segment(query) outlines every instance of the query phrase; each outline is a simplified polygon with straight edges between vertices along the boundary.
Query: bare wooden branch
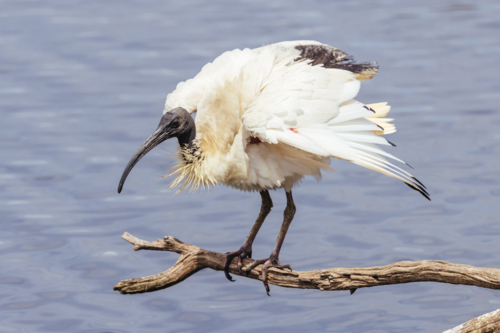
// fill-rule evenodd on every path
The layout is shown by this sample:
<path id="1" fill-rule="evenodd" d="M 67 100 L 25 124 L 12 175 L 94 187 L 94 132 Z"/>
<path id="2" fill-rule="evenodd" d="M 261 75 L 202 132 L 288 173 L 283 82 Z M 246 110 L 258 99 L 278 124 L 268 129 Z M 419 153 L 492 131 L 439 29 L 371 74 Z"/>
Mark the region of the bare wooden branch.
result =
<path id="1" fill-rule="evenodd" d="M 500 309 L 491 312 L 475 318 L 452 329 L 448 330 L 442 333 L 495 333 L 500 332 Z"/>
<path id="2" fill-rule="evenodd" d="M 486 268 L 479 268 L 471 266 L 438 261 L 423 260 L 415 262 L 403 261 L 384 266 L 363 268 L 334 268 L 319 270 L 299 272 L 269 268 L 268 283 L 279 286 L 293 288 L 328 290 L 350 290 L 352 294 L 358 288 L 370 287 L 393 284 L 428 281 L 475 286 L 492 289 L 500 289 L 500 269 Z M 124 280 L 115 285 L 114 289 L 124 294 L 128 294 L 150 292 L 170 287 L 184 280 L 201 269 L 208 268 L 222 272 L 225 255 L 221 253 L 212 252 L 184 242 L 170 236 L 150 242 L 139 239 L 125 232 L 122 238 L 134 245 L 134 250 L 151 250 L 175 252 L 180 254 L 178 261 L 169 269 L 161 273 L 146 277 Z M 237 270 L 236 260 L 232 261 L 229 271 L 233 274 L 254 279 L 261 280 L 261 264 L 246 274 Z M 252 259 L 244 259 L 243 268 L 251 263 Z"/>

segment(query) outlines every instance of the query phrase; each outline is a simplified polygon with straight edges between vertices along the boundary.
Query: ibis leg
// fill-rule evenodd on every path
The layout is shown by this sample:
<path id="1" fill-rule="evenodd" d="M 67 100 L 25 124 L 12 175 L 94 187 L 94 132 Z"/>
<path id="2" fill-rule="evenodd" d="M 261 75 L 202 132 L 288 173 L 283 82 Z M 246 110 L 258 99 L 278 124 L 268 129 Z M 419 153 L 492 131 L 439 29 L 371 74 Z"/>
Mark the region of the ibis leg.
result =
<path id="1" fill-rule="evenodd" d="M 267 294 L 270 296 L 270 291 L 267 279 L 268 267 L 283 268 L 291 269 L 290 265 L 286 264 L 281 264 L 279 261 L 279 254 L 287 232 L 290 225 L 293 219 L 296 209 L 293 199 L 291 191 L 286 193 L 287 201 L 287 205 L 284 214 L 284 218 L 283 223 L 274 248 L 269 258 L 254 261 L 252 264 L 246 267 L 245 271 L 248 272 L 252 269 L 260 264 L 263 264 L 262 271 L 262 280 L 266 289 Z"/>
<path id="2" fill-rule="evenodd" d="M 261 209 L 258 217 L 251 230 L 240 249 L 234 252 L 230 252 L 226 253 L 226 258 L 224 262 L 224 272 L 227 279 L 231 281 L 234 281 L 228 271 L 229 270 L 229 266 L 233 258 L 238 257 L 237 267 L 241 272 L 242 259 L 247 258 L 251 258 L 252 252 L 252 245 L 255 238 L 265 219 L 270 212 L 273 205 L 272 200 L 267 190 L 260 191 L 262 200 Z"/>

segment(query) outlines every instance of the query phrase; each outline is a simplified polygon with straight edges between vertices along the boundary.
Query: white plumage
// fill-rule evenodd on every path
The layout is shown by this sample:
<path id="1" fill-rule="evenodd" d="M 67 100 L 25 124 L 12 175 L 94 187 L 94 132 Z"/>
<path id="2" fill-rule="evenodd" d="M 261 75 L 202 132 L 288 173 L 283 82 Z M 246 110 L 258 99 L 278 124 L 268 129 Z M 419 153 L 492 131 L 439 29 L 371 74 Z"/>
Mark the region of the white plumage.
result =
<path id="1" fill-rule="evenodd" d="M 380 135 L 394 133 L 395 127 L 385 117 L 391 108 L 386 103 L 364 104 L 356 100 L 361 81 L 373 78 L 379 68 L 373 63 L 357 63 L 345 53 L 332 47 L 313 41 L 294 41 L 274 44 L 255 49 L 236 50 L 224 53 L 212 62 L 204 66 L 200 73 L 192 79 L 179 83 L 176 90 L 168 95 L 163 116 L 157 129 L 135 154 L 125 169 L 118 188 L 119 193 L 130 170 L 146 153 L 168 138 L 177 137 L 180 145 L 178 163 L 169 175 L 177 175 L 171 186 L 181 185 L 180 190 L 189 187 L 195 188 L 221 184 L 247 191 L 259 191 L 262 198 L 261 212 L 240 250 L 227 254 L 224 269 L 227 278 L 232 280 L 228 272 L 232 259 L 238 256 L 238 268 L 241 269 L 242 259 L 251 257 L 253 241 L 273 204 L 268 190 L 282 188 L 286 191 L 287 201 L 283 224 L 275 246 L 269 258 L 255 261 L 245 268 L 247 272 L 262 263 L 262 278 L 268 293 L 267 272 L 268 267 L 291 268 L 279 262 L 278 255 L 295 212 L 291 189 L 305 176 L 310 175 L 320 180 L 322 169 L 330 169 L 330 158 L 345 160 L 398 179 L 429 198 L 424 186 L 407 172 L 388 161 L 386 157 L 404 163 L 377 145 L 393 145 Z M 197 112 L 196 121 L 190 116 Z"/>
<path id="2" fill-rule="evenodd" d="M 358 93 L 361 79 L 366 79 L 365 73 L 355 73 L 340 68 L 325 68 L 321 63 L 312 67 L 308 59 L 297 61 L 302 55 L 297 45 L 324 45 L 314 41 L 295 41 L 274 44 L 255 49 L 237 50 L 226 52 L 204 67 L 197 76 L 178 85 L 176 90 L 168 95 L 164 113 L 181 106 L 190 113 L 197 112 L 196 125 L 198 143 L 204 155 L 203 161 L 195 168 L 186 164 L 183 158 L 174 172 L 184 179 L 184 186 L 191 185 L 195 188 L 214 184 L 224 184 L 243 190 L 272 189 L 282 187 L 288 191 L 307 174 L 320 178 L 320 169 L 329 169 L 329 157 L 343 159 L 398 179 L 419 190 L 421 186 L 412 176 L 389 162 L 384 157 L 403 162 L 376 145 L 390 145 L 387 140 L 376 134 L 387 134 L 395 131 L 394 126 L 387 123 L 393 119 L 376 118 L 385 116 L 390 108 L 386 103 L 373 104 L 370 108 L 354 99 Z M 261 142 L 253 145 L 254 138 Z M 182 179 L 177 179 L 173 184 L 178 184 Z"/>

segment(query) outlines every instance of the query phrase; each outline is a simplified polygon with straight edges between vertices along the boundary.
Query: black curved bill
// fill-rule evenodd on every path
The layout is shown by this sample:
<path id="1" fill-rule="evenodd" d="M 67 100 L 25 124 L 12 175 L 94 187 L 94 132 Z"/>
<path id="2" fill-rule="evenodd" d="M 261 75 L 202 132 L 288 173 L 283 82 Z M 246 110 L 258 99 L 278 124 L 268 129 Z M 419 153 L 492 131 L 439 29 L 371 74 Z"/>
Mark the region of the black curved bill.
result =
<path id="1" fill-rule="evenodd" d="M 162 128 L 158 128 L 141 146 L 130 160 L 125 169 L 120 180 L 118 187 L 118 193 L 121 193 L 124 183 L 128 175 L 137 162 L 143 157 L 150 151 L 162 142 L 166 140 L 170 137 Z"/>

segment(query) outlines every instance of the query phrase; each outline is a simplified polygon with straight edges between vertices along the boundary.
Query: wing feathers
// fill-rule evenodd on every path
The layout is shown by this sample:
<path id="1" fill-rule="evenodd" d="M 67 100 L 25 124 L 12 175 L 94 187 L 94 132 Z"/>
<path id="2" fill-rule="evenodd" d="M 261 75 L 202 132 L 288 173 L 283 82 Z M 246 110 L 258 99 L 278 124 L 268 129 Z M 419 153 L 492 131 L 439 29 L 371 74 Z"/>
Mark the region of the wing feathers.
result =
<path id="1" fill-rule="evenodd" d="M 326 152 L 327 156 L 332 157 L 343 159 L 350 161 L 354 160 L 356 156 L 345 140 L 344 140 L 334 133 L 327 127 L 323 129 L 315 128 L 302 128 L 297 130 L 300 134 L 314 142 L 315 146 Z"/>
<path id="2" fill-rule="evenodd" d="M 268 78 L 264 79 L 259 95 L 254 98 L 242 114 L 243 124 L 251 136 L 259 138 L 263 142 L 275 144 L 281 143 L 319 157 L 330 157 L 347 160 L 359 165 L 398 179 L 429 198 L 424 186 L 409 173 L 387 161 L 385 157 L 404 163 L 402 160 L 386 152 L 377 145 L 394 145 L 380 135 L 396 132 L 395 126 L 389 122 L 394 120 L 386 117 L 391 107 L 385 102 L 364 105 L 354 99 L 358 93 L 360 86 L 359 78 L 348 70 L 336 68 L 328 68 L 318 65 L 312 65 L 305 61 L 296 61 L 297 52 L 291 43 L 278 44 L 280 52 L 290 52 L 290 57 L 280 54 Z"/>
<path id="3" fill-rule="evenodd" d="M 386 139 L 379 136 L 369 135 L 368 135 L 364 132 L 350 132 L 346 133 L 339 133 L 338 136 L 343 139 L 348 141 L 357 142 L 372 143 L 386 145 L 392 145 Z"/>
<path id="4" fill-rule="evenodd" d="M 352 119 L 348 120 L 338 123 L 333 123 L 332 121 L 328 122 L 329 126 L 334 132 L 355 131 L 366 130 L 375 131 L 380 130 L 380 127 L 376 124 L 364 118 L 363 119 L 363 114 L 359 114 L 361 118 Z"/>
<path id="5" fill-rule="evenodd" d="M 289 130 L 282 131 L 270 130 L 269 136 L 271 136 L 276 139 L 277 142 L 281 142 L 291 146 L 316 155 L 325 157 L 329 155 L 314 143 L 314 141 L 305 136 L 297 134 Z"/>
<path id="6" fill-rule="evenodd" d="M 348 142 L 351 147 L 366 151 L 373 152 L 377 154 L 391 158 L 402 163 L 406 163 L 405 162 L 398 158 L 386 152 L 379 147 L 373 144 L 367 143 Z"/>
<path id="7" fill-rule="evenodd" d="M 365 117 L 379 126 L 384 130 L 375 131 L 375 134 L 379 135 L 386 134 L 391 134 L 397 131 L 393 124 L 389 124 L 389 121 L 393 121 L 393 119 L 387 118 L 380 118 L 386 116 L 390 110 L 391 107 L 387 105 L 387 101 L 382 103 L 369 104 L 365 105 L 375 112 L 373 115 Z"/>

